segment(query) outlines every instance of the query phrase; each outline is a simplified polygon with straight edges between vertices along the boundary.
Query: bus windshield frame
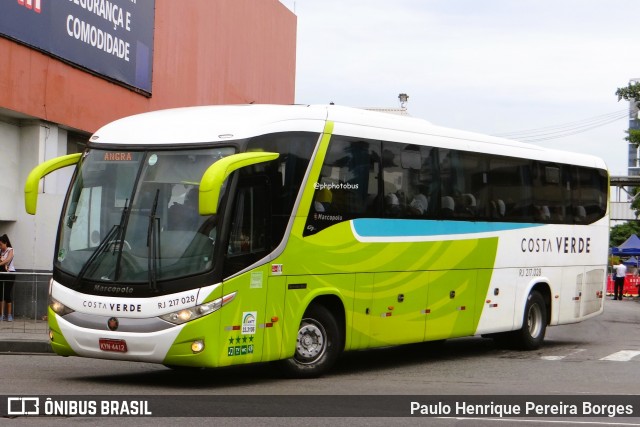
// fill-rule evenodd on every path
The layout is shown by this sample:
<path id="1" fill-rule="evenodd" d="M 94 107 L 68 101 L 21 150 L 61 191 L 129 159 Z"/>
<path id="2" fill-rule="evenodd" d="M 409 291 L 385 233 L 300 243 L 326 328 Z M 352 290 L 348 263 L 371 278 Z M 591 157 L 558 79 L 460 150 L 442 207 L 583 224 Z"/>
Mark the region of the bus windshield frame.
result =
<path id="1" fill-rule="evenodd" d="M 83 282 L 110 284 L 136 284 L 154 287 L 158 281 L 169 281 L 180 277 L 198 275 L 213 269 L 218 215 L 199 216 L 197 207 L 199 182 L 204 171 L 215 162 L 236 152 L 236 148 L 227 145 L 204 148 L 163 150 L 156 148 L 136 151 L 108 150 L 102 147 L 88 149 L 74 176 L 62 215 L 54 263 L 55 269 L 73 278 L 76 286 Z"/>

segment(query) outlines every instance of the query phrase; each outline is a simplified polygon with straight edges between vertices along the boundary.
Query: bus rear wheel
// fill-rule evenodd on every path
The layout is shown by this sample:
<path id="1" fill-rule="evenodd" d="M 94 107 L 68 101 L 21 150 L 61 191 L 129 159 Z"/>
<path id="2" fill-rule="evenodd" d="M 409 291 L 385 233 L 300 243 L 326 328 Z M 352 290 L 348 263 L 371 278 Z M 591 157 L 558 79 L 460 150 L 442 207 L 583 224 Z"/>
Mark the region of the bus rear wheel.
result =
<path id="1" fill-rule="evenodd" d="M 529 294 L 525 308 L 522 329 L 514 331 L 512 336 L 514 344 L 519 348 L 525 350 L 534 350 L 540 347 L 545 337 L 547 322 L 547 308 L 543 297 L 539 292 L 534 291 Z"/>
<path id="2" fill-rule="evenodd" d="M 297 378 L 310 378 L 320 376 L 329 370 L 341 352 L 340 343 L 342 342 L 340 330 L 338 323 L 330 311 L 322 305 L 312 305 L 306 311 L 301 321 L 296 338 L 296 349 L 293 357 L 279 362 L 279 366 L 287 376 Z"/>

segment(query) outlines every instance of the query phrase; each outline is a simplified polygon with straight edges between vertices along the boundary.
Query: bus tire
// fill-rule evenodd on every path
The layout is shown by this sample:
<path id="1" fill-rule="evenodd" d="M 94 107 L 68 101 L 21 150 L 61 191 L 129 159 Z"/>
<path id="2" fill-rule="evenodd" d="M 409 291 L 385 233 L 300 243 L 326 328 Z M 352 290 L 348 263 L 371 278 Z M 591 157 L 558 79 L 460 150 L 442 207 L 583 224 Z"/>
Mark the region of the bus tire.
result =
<path id="1" fill-rule="evenodd" d="M 544 299 L 540 293 L 536 291 L 532 291 L 528 297 L 524 312 L 522 329 L 513 332 L 514 345 L 523 350 L 534 350 L 540 347 L 545 337 L 547 322 L 547 308 Z"/>
<path id="2" fill-rule="evenodd" d="M 340 346 L 342 342 L 340 329 L 338 323 L 332 313 L 322 305 L 316 304 L 309 307 L 302 318 L 296 339 L 296 350 L 292 358 L 279 361 L 279 366 L 286 376 L 293 378 L 310 378 L 317 377 L 325 373 L 332 367 L 342 350 Z"/>

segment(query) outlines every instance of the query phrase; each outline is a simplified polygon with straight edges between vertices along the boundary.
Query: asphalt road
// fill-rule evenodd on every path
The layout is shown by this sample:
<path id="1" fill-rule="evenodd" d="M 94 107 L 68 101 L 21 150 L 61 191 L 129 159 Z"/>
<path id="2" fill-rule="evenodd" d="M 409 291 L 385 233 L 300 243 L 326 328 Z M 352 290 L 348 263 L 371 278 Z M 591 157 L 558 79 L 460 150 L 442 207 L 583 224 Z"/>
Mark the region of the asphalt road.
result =
<path id="1" fill-rule="evenodd" d="M 345 353 L 329 376 L 311 380 L 289 380 L 281 378 L 278 371 L 268 364 L 202 371 L 173 371 L 159 365 L 59 357 L 51 355 L 0 355 L 3 396 L 57 395 L 136 397 L 175 396 L 175 411 L 196 408 L 208 399 L 226 397 L 226 410 L 255 404 L 252 396 L 305 396 L 298 406 L 289 399 L 266 398 L 264 414 L 301 415 L 307 407 L 310 415 L 322 414 L 333 415 L 331 404 L 340 412 L 340 405 L 370 404 L 372 415 L 384 413 L 384 405 L 378 398 L 354 397 L 372 395 L 446 396 L 455 399 L 461 396 L 475 395 L 498 401 L 512 395 L 563 397 L 597 401 L 600 395 L 631 395 L 637 403 L 638 418 L 566 418 L 558 417 L 538 418 L 526 417 L 517 419 L 518 425 L 640 425 L 640 303 L 633 300 L 616 301 L 606 300 L 604 315 L 578 324 L 548 328 L 544 347 L 536 351 L 524 352 L 498 347 L 491 340 L 476 337 L 453 340 L 437 345 L 422 344 L 375 350 Z M 510 425 L 516 421 L 497 417 L 492 418 L 460 417 L 422 418 L 335 417 L 321 418 L 315 417 L 289 418 L 215 418 L 215 425 L 350 425 L 416 425 L 469 426 Z M 120 418 L 54 417 L 36 419 L 44 425 L 158 425 L 159 418 Z M 173 418 L 182 426 L 202 424 L 202 418 Z M 11 420 L 18 425 L 32 425 L 36 418 L 18 417 Z M 344 396 L 336 400 L 314 402 L 314 395 Z M 250 406 L 246 413 L 253 415 L 261 410 Z"/>

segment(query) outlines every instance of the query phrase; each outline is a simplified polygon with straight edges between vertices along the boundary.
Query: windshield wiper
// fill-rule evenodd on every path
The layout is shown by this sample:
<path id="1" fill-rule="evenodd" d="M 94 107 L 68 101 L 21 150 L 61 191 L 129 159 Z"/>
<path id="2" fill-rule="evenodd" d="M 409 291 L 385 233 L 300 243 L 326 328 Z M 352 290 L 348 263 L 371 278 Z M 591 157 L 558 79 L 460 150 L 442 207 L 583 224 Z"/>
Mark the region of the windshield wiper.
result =
<path id="1" fill-rule="evenodd" d="M 149 223 L 147 236 L 148 256 L 148 264 L 149 286 L 152 291 L 157 291 L 157 264 L 159 256 L 159 243 L 160 238 L 159 233 L 159 226 L 160 218 L 156 216 L 159 194 L 160 190 L 157 188 L 149 218 Z"/>
<path id="2" fill-rule="evenodd" d="M 78 274 L 74 282 L 74 288 L 84 278 L 90 266 L 92 266 L 95 261 L 101 253 L 108 251 L 108 247 L 111 243 L 114 236 L 120 231 L 121 225 L 119 224 L 114 224 L 105 237 L 100 243 L 96 249 L 92 254 L 87 260 Z"/>
<path id="3" fill-rule="evenodd" d="M 116 267 L 116 276 L 117 278 L 118 267 L 124 239 L 122 238 L 123 223 L 125 220 L 128 207 L 128 198 L 125 202 L 125 205 L 122 212 L 120 221 L 118 224 L 114 224 L 92 254 L 86 261 L 75 280 L 74 285 L 75 287 L 84 278 L 88 270 L 93 264 L 100 254 L 108 251 L 110 245 L 113 245 L 115 250 L 115 244 L 120 238 L 120 248 L 119 246 L 120 253 L 118 259 L 118 263 Z"/>
<path id="4" fill-rule="evenodd" d="M 129 216 L 127 215 L 129 199 L 125 199 L 125 203 L 122 212 L 119 224 L 120 228 L 120 232 L 116 240 L 117 244 L 119 239 L 118 256 L 116 262 L 116 268 L 114 278 L 114 280 L 118 280 L 121 267 L 121 262 L 122 256 L 123 246 L 125 242 L 125 237 L 122 231 L 127 228 L 127 224 Z M 113 249 L 115 252 L 115 244 Z"/>

